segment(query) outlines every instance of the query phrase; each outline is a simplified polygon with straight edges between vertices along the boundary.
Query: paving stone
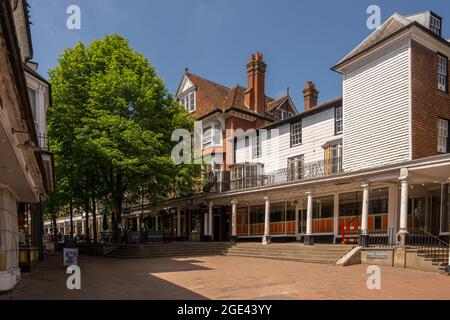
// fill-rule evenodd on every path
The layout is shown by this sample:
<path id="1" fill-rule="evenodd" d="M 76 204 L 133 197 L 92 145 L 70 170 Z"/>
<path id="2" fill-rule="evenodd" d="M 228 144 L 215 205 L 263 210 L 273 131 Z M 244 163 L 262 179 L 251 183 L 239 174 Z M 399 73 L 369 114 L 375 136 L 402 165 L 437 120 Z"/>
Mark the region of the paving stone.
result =
<path id="1" fill-rule="evenodd" d="M 180 299 L 302 299 L 450 299 L 450 276 L 407 269 L 399 269 L 388 267 L 381 267 L 381 290 L 369 290 L 366 285 L 367 277 L 367 266 L 359 265 L 344 267 L 289 261 L 281 261 L 269 259 L 228 256 L 217 256 L 186 258 L 162 258 L 131 260 L 84 256 L 80 260 L 82 276 L 82 290 L 67 290 L 66 283 L 68 275 L 60 267 L 60 255 L 48 257 L 38 266 L 32 274 L 26 275 L 13 292 L 0 297 L 2 299 Z"/>

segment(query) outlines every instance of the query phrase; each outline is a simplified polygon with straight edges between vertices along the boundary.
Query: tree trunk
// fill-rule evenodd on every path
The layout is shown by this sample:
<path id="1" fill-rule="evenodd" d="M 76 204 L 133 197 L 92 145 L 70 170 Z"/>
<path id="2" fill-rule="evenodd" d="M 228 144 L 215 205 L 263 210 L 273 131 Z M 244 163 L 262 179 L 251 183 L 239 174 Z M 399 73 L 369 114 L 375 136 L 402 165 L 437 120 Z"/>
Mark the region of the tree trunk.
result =
<path id="1" fill-rule="evenodd" d="M 93 220 L 93 239 L 94 245 L 97 245 L 97 225 L 96 208 L 96 202 L 95 195 L 93 195 L 92 198 L 92 206 L 93 214 L 92 212 Z"/>
<path id="2" fill-rule="evenodd" d="M 122 212 L 123 210 L 122 205 L 122 201 L 120 196 L 118 194 L 116 197 L 116 221 L 117 225 L 122 224 Z"/>
<path id="3" fill-rule="evenodd" d="M 90 242 L 89 225 L 89 197 L 86 202 L 85 213 L 86 213 L 85 220 L 85 231 L 86 241 L 89 242 Z"/>
<path id="4" fill-rule="evenodd" d="M 54 238 L 53 240 L 56 244 L 57 240 L 57 225 L 56 218 L 55 216 L 52 220 L 53 226 L 53 236 Z"/>
<path id="5" fill-rule="evenodd" d="M 74 233 L 73 218 L 73 203 L 72 199 L 70 199 L 69 204 L 70 223 L 70 237 L 72 238 L 74 237 Z"/>

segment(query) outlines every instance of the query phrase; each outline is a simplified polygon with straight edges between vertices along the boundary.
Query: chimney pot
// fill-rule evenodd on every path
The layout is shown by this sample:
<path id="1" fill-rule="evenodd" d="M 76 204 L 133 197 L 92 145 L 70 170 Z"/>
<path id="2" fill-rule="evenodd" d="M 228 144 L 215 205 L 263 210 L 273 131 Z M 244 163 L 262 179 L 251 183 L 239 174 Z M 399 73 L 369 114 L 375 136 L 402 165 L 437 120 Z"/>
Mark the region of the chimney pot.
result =
<path id="1" fill-rule="evenodd" d="M 247 65 L 248 85 L 248 89 L 245 93 L 245 102 L 248 107 L 252 110 L 258 113 L 264 113 L 266 109 L 265 82 L 265 75 L 267 66 L 263 59 L 263 54 L 259 52 L 255 53 L 257 54 L 252 54 L 249 62 Z"/>
<path id="2" fill-rule="evenodd" d="M 317 106 L 318 102 L 318 98 L 319 92 L 316 88 L 314 83 L 311 81 L 307 81 L 305 88 L 303 92 L 304 96 L 304 111 L 307 111 Z"/>

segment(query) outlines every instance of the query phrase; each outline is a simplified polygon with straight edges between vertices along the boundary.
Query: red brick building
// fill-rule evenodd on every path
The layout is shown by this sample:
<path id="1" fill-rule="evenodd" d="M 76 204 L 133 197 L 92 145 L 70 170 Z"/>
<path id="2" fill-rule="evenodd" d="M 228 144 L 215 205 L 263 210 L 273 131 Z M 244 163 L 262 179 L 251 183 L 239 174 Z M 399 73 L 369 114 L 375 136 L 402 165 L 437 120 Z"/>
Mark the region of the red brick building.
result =
<path id="1" fill-rule="evenodd" d="M 191 73 L 186 69 L 176 94 L 177 99 L 191 114 L 196 120 L 202 122 L 202 140 L 201 145 L 203 155 L 209 155 L 213 154 L 224 160 L 216 165 L 216 170 L 227 171 L 232 162 L 233 158 L 228 150 L 226 140 L 226 132 L 230 129 L 235 131 L 240 130 L 246 131 L 250 129 L 256 129 L 279 120 L 288 118 L 298 113 L 289 93 L 276 99 L 267 96 L 265 90 L 266 64 L 260 52 L 251 56 L 247 65 L 248 84 L 247 88 L 237 85 L 231 88 L 225 86 Z"/>

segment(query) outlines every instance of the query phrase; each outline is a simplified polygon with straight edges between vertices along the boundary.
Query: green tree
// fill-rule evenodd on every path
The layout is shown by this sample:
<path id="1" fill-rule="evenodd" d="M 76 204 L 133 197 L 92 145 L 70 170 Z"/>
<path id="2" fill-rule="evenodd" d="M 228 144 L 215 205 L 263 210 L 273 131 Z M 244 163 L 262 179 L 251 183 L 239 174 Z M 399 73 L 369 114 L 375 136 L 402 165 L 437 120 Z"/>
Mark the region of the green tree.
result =
<path id="1" fill-rule="evenodd" d="M 88 47 L 79 42 L 74 48 L 66 49 L 60 58 L 58 66 L 49 73 L 53 92 L 53 104 L 48 116 L 49 133 L 53 150 L 56 154 L 57 173 L 62 174 L 67 181 L 68 186 L 65 190 L 66 199 L 72 199 L 76 202 L 87 203 L 88 210 L 90 199 L 94 207 L 96 200 L 111 201 L 116 215 L 117 222 L 121 222 L 121 215 L 124 202 L 132 202 L 140 197 L 142 190 L 145 190 L 147 199 L 154 201 L 173 193 L 184 194 L 192 192 L 190 170 L 188 166 L 175 166 L 171 158 L 171 151 L 175 143 L 171 141 L 171 132 L 177 128 L 191 128 L 192 122 L 187 113 L 171 96 L 147 59 L 132 49 L 126 40 L 118 35 L 110 35 L 101 40 L 93 41 Z"/>

